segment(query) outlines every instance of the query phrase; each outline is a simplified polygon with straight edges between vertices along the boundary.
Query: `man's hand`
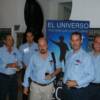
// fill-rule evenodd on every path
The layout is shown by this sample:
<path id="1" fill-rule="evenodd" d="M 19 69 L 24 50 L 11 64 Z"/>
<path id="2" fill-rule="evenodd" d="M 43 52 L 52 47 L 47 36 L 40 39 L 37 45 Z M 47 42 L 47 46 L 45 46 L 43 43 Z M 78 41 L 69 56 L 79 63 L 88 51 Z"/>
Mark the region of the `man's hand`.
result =
<path id="1" fill-rule="evenodd" d="M 23 91 L 24 94 L 27 95 L 29 94 L 29 89 L 25 87 Z"/>
<path id="2" fill-rule="evenodd" d="M 17 63 L 10 63 L 12 64 L 7 64 L 7 67 L 12 68 L 17 68 Z"/>
<path id="3" fill-rule="evenodd" d="M 77 86 L 77 82 L 74 80 L 69 80 L 69 82 L 68 80 L 66 84 L 68 88 L 73 88 Z"/>
<path id="4" fill-rule="evenodd" d="M 25 68 L 26 69 L 28 65 L 24 64 L 24 62 L 21 62 L 23 66 L 23 68 Z"/>
<path id="5" fill-rule="evenodd" d="M 53 75 L 51 74 L 49 74 L 45 76 L 45 80 L 51 80 L 53 77 Z"/>

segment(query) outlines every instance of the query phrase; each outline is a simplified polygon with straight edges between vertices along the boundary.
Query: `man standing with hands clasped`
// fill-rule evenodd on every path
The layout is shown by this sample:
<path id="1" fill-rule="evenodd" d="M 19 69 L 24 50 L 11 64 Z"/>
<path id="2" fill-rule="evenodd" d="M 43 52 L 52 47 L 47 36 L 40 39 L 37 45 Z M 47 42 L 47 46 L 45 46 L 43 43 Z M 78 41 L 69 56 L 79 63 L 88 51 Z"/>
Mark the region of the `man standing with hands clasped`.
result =
<path id="1" fill-rule="evenodd" d="M 64 96 L 63 100 L 89 100 L 89 96 L 88 92 L 90 87 L 89 83 L 93 81 L 94 77 L 94 70 L 91 58 L 82 48 L 81 46 L 82 42 L 82 37 L 81 33 L 77 32 L 73 32 L 71 35 L 71 40 L 72 50 L 67 53 L 66 58 L 66 63 L 64 73 L 64 81 L 63 90 Z"/>
<path id="2" fill-rule="evenodd" d="M 24 86 L 24 93 L 27 94 L 28 94 L 29 88 L 28 90 L 29 84 L 29 78 L 31 79 L 30 92 L 30 100 L 51 100 L 52 96 L 53 82 L 57 74 L 59 74 L 61 72 L 61 68 L 59 62 L 59 61 L 60 60 L 56 59 L 56 70 L 54 70 L 54 64 L 53 66 L 54 62 L 51 54 L 48 50 L 48 48 L 46 39 L 42 37 L 42 38 L 39 39 L 38 42 L 39 51 L 35 54 L 32 57 L 28 67 L 27 67 L 25 75 L 23 84 Z"/>

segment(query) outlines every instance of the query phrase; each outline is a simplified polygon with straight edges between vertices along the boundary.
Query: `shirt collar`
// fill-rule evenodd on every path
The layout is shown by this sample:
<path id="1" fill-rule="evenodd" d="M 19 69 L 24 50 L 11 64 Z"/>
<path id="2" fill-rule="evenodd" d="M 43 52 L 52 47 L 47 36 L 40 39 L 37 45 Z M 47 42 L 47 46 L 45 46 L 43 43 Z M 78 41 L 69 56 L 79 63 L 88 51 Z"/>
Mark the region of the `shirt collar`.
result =
<path id="1" fill-rule="evenodd" d="M 76 54 L 80 54 L 80 52 L 84 49 L 80 48 L 77 52 L 74 53 L 73 49 L 72 52 L 72 53 L 76 55 Z"/>
<path id="2" fill-rule="evenodd" d="M 6 52 L 8 52 L 7 47 L 4 45 L 3 47 Z M 14 47 L 12 47 L 12 52 L 11 53 L 15 52 L 14 51 Z"/>
<path id="3" fill-rule="evenodd" d="M 29 46 L 35 45 L 34 44 L 34 40 L 31 44 L 31 45 L 27 42 L 26 44 Z"/>
<path id="4" fill-rule="evenodd" d="M 93 56 L 97 57 L 100 56 L 100 52 L 99 54 L 95 54 L 95 52 L 93 51 L 91 52 Z"/>

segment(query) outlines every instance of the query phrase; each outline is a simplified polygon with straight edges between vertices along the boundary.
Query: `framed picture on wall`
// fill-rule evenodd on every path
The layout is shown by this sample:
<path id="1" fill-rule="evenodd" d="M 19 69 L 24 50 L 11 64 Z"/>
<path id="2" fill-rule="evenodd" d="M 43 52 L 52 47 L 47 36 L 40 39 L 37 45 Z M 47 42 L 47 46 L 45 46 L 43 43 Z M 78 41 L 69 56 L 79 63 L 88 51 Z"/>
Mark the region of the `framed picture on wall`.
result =
<path id="1" fill-rule="evenodd" d="M 11 34 L 12 32 L 12 28 L 0 28 L 0 47 L 2 47 L 4 43 L 4 39 L 7 34 Z"/>

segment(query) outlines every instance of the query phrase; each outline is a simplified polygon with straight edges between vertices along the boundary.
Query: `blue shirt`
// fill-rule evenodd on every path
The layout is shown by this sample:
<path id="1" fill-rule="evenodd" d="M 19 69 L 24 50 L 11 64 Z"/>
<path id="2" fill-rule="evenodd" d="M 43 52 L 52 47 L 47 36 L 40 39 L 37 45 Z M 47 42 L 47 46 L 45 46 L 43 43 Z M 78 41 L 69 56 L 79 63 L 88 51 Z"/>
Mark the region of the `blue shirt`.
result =
<path id="1" fill-rule="evenodd" d="M 31 56 L 35 53 L 35 51 L 39 50 L 38 49 L 38 45 L 37 44 L 33 42 L 30 47 L 28 43 L 26 43 L 20 46 L 20 51 L 22 55 L 22 60 L 25 65 L 28 66 L 28 65 L 30 61 Z"/>
<path id="2" fill-rule="evenodd" d="M 53 81 L 55 78 L 53 78 L 50 80 L 45 80 L 45 74 L 46 72 L 51 73 L 55 72 L 54 71 L 54 62 L 52 58 L 51 53 L 48 53 L 48 57 L 45 59 L 44 59 L 41 57 L 39 52 L 37 52 L 37 53 L 33 55 L 29 64 L 29 65 L 26 70 L 23 84 L 25 86 L 23 87 L 28 87 L 29 86 L 28 79 L 31 78 L 32 80 L 42 84 L 47 84 Z M 58 59 L 56 57 L 56 68 L 60 68 L 60 64 Z"/>
<path id="3" fill-rule="evenodd" d="M 64 83 L 65 83 L 69 80 L 75 80 L 77 82 L 78 86 L 75 88 L 79 88 L 88 86 L 90 82 L 92 82 L 94 78 L 94 68 L 90 55 L 89 57 L 89 53 L 88 55 L 83 49 L 81 49 L 76 53 L 74 53 L 73 50 L 69 51 L 66 56 L 66 62 L 64 74 Z"/>
<path id="4" fill-rule="evenodd" d="M 90 53 L 92 60 L 92 61 L 94 64 L 95 76 L 95 81 L 94 79 L 93 83 L 100 83 L 100 54 L 96 55 L 95 56 L 94 52 L 92 52 Z"/>
<path id="5" fill-rule="evenodd" d="M 9 64 L 17 62 L 19 67 L 22 68 L 21 59 L 21 55 L 17 48 L 12 47 L 14 48 L 13 49 L 11 53 L 9 53 L 6 47 L 7 46 L 4 46 L 0 48 L 0 73 L 6 74 L 7 75 L 11 75 L 16 73 L 16 68 L 11 68 L 7 67 L 7 64 Z"/>

